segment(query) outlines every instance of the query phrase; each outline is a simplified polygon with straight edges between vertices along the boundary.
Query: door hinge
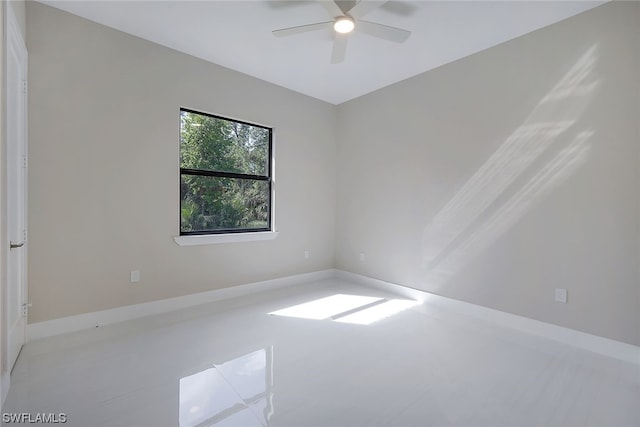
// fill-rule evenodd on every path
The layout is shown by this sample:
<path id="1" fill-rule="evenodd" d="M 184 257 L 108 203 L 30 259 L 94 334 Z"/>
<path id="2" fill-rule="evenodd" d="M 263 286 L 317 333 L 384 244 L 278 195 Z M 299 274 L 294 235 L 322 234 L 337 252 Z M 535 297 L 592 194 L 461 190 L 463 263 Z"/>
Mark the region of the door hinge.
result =
<path id="1" fill-rule="evenodd" d="M 33 305 L 30 303 L 25 303 L 23 304 L 22 305 L 22 313 L 23 317 L 27 317 L 29 312 L 29 308 Z"/>
<path id="2" fill-rule="evenodd" d="M 26 94 L 27 94 L 27 81 L 25 80 L 23 80 L 23 93 Z"/>
<path id="3" fill-rule="evenodd" d="M 26 155 L 23 155 L 22 158 L 22 166 L 25 170 L 27 167 L 28 163 L 28 159 Z"/>

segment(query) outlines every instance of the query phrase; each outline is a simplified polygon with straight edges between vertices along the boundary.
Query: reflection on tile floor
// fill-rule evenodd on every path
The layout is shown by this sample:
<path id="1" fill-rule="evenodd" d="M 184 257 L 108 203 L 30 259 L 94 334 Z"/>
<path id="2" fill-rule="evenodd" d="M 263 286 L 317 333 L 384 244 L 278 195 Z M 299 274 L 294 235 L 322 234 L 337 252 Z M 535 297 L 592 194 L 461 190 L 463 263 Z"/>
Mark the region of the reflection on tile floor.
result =
<path id="1" fill-rule="evenodd" d="M 399 297 L 334 279 L 160 315 L 32 342 L 24 348 L 12 376 L 12 387 L 2 412 L 66 413 L 69 426 L 89 427 L 184 426 L 290 427 L 457 426 L 573 426 L 640 427 L 640 367 L 449 312 L 427 302 L 409 307 Z M 368 299 L 348 298 L 341 312 L 309 319 L 268 314 L 335 295 L 355 295 Z"/>

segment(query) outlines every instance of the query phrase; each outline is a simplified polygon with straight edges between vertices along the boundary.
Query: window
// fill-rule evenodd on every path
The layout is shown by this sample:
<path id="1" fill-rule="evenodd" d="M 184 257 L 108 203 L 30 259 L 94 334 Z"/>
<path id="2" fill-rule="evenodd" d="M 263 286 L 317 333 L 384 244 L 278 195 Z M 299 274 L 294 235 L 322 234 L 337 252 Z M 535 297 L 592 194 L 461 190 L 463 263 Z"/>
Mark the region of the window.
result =
<path id="1" fill-rule="evenodd" d="M 193 235 L 271 231 L 272 169 L 271 165 L 272 147 L 272 128 L 215 116 L 186 109 L 180 109 L 180 235 Z"/>

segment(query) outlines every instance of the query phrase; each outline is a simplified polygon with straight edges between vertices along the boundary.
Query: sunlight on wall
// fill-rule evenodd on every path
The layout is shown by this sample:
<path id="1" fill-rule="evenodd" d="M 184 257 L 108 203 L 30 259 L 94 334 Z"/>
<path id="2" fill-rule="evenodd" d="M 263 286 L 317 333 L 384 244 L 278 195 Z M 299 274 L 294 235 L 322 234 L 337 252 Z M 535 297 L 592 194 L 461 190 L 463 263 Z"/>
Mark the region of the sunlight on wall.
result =
<path id="1" fill-rule="evenodd" d="M 572 128 L 586 108 L 598 82 L 593 76 L 596 61 L 597 44 L 582 56 L 553 88 L 541 100 L 526 120 L 477 171 L 434 218 L 423 232 L 423 246 L 422 267 L 427 270 L 423 282 L 431 287 L 443 285 L 466 263 L 516 223 L 535 202 L 575 171 L 577 167 L 585 162 L 589 152 L 588 140 L 595 133 L 590 130 L 578 131 L 573 138 L 559 138 Z M 520 188 L 513 188 L 518 181 L 525 181 Z"/>
<path id="2" fill-rule="evenodd" d="M 202 425 L 237 425 L 250 426 L 263 424 L 258 422 L 256 415 L 260 414 L 266 421 L 273 413 L 272 393 L 273 383 L 273 347 L 269 347 L 242 356 L 232 360 L 180 379 L 179 408 L 179 427 L 188 427 Z"/>
<path id="3" fill-rule="evenodd" d="M 593 132 L 583 132 L 577 136 L 571 144 L 557 155 L 541 170 L 484 222 L 483 226 L 473 232 L 457 247 L 442 258 L 437 266 L 430 271 L 427 278 L 430 283 L 444 284 L 454 273 L 464 266 L 465 262 L 484 250 L 494 241 L 514 225 L 533 205 L 541 197 L 564 179 L 572 174 L 576 168 L 585 162 L 590 148 L 586 143 Z"/>

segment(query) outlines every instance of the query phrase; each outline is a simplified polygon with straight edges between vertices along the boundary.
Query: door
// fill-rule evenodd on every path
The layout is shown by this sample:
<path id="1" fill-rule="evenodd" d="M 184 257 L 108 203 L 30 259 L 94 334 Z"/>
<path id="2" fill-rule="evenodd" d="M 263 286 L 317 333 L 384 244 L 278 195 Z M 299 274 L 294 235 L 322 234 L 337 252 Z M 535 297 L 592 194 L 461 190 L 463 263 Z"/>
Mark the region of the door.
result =
<path id="1" fill-rule="evenodd" d="M 10 8 L 6 8 L 6 42 L 6 126 L 7 156 L 6 160 L 7 180 L 7 235 L 9 241 L 4 243 L 9 246 L 7 264 L 7 296 L 5 308 L 7 331 L 7 369 L 11 370 L 26 339 L 27 292 L 26 281 L 26 267 L 27 233 L 26 229 L 27 153 L 26 117 L 27 63 L 27 51 L 15 18 Z"/>

